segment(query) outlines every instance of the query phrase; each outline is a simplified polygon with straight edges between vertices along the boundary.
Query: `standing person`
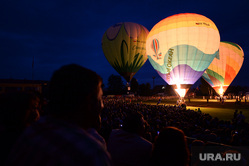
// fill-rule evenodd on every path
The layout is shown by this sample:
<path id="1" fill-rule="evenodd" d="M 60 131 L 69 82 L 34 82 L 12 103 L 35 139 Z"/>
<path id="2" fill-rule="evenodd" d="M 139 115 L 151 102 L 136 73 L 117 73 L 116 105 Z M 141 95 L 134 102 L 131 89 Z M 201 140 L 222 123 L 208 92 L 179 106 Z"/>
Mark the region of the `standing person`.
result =
<path id="1" fill-rule="evenodd" d="M 237 108 L 234 112 L 232 121 L 236 124 L 237 122 L 238 111 Z"/>
<path id="2" fill-rule="evenodd" d="M 142 137 L 144 135 L 145 127 L 145 122 L 141 113 L 137 112 L 127 112 L 127 116 L 124 120 L 123 123 L 123 128 L 121 129 L 116 129 L 112 130 L 112 131 L 107 144 L 108 151 L 109 151 L 113 160 L 114 165 L 117 166 L 144 166 L 148 165 L 152 150 L 152 143 Z"/>
<path id="3" fill-rule="evenodd" d="M 177 128 L 173 127 L 165 127 L 159 134 L 156 140 L 155 141 L 153 150 L 152 154 L 151 163 L 150 165 L 157 166 L 162 166 L 166 165 L 173 166 L 188 166 L 189 164 L 189 150 L 187 146 L 187 141 L 185 137 L 185 135 L 183 131 Z"/>
<path id="4" fill-rule="evenodd" d="M 239 104 L 238 103 L 238 99 L 236 95 L 236 100 L 235 105 Z"/>
<path id="5" fill-rule="evenodd" d="M 78 65 L 73 64 L 61 67 L 59 70 L 55 71 L 50 81 L 49 88 L 49 96 L 48 115 L 40 118 L 38 122 L 28 128 L 20 138 L 13 148 L 6 165 L 10 166 L 12 165 L 27 166 L 31 165 L 42 166 L 60 165 L 61 166 L 79 166 L 83 165 L 90 166 L 107 166 L 111 165 L 110 157 L 104 146 L 93 136 L 88 133 L 87 130 L 100 124 L 100 112 L 103 107 L 102 96 L 102 89 L 101 87 L 102 81 L 101 77 L 94 72 Z"/>
<path id="6" fill-rule="evenodd" d="M 245 120 L 245 116 L 241 113 L 243 112 L 241 110 L 240 112 L 237 116 L 236 119 L 238 124 L 242 124 Z"/>
<path id="7" fill-rule="evenodd" d="M 224 104 L 224 97 L 222 97 L 222 101 L 221 99 L 222 104 Z"/>
<path id="8" fill-rule="evenodd" d="M 161 103 L 162 98 L 160 97 L 157 103 L 157 105 Z"/>

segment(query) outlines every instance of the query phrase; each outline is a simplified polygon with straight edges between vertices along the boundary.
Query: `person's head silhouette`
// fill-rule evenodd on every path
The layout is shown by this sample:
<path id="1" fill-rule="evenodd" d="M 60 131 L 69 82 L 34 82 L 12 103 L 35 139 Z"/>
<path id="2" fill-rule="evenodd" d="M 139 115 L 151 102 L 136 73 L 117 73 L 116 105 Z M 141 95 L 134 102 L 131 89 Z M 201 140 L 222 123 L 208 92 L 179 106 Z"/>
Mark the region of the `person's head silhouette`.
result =
<path id="1" fill-rule="evenodd" d="M 49 114 L 53 116 L 75 123 L 81 127 L 86 129 L 92 127 L 99 127 L 100 123 L 100 112 L 103 107 L 102 96 L 103 92 L 101 87 L 102 83 L 102 80 L 100 76 L 94 72 L 81 66 L 74 64 L 69 64 L 71 65 L 62 66 L 59 70 L 55 71 L 51 79 L 49 87 Z"/>

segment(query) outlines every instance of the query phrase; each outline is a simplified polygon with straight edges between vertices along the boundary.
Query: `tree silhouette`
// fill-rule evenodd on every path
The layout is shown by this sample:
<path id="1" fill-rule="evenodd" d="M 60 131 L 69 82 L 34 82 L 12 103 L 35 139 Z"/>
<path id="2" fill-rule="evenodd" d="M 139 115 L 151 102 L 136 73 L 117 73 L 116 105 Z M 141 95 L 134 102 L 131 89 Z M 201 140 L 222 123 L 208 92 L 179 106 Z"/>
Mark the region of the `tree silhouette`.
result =
<path id="1" fill-rule="evenodd" d="M 139 87 L 139 94 L 142 96 L 150 96 L 151 94 L 151 87 L 149 83 L 145 83 L 147 84 L 141 84 Z"/>
<path id="2" fill-rule="evenodd" d="M 138 94 L 137 93 L 139 89 L 139 85 L 137 81 L 138 80 L 133 77 L 130 83 L 131 88 L 131 92 L 133 92 L 134 94 Z"/>
<path id="3" fill-rule="evenodd" d="M 124 89 L 125 87 L 122 80 L 121 76 L 111 74 L 113 75 L 109 76 L 108 81 L 108 93 L 111 94 L 115 95 L 122 94 L 124 93 Z"/>

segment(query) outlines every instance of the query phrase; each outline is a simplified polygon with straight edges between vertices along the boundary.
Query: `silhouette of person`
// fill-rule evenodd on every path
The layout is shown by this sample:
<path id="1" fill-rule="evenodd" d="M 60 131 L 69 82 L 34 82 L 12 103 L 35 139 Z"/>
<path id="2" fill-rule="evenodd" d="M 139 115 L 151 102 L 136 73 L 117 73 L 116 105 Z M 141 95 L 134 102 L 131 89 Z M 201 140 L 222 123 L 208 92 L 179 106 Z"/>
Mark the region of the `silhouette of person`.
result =
<path id="1" fill-rule="evenodd" d="M 239 111 L 241 112 L 237 115 L 236 119 L 238 124 L 243 123 L 245 119 L 245 117 L 242 113 L 242 111 Z"/>
<path id="2" fill-rule="evenodd" d="M 109 154 L 101 143 L 93 136 L 86 131 L 89 129 L 100 125 L 100 112 L 103 107 L 102 96 L 103 92 L 101 87 L 102 83 L 101 77 L 94 72 L 90 70 L 75 64 L 71 64 L 62 67 L 54 72 L 49 84 L 49 92 L 48 115 L 41 117 L 39 121 L 25 130 L 23 134 L 14 146 L 8 160 L 7 165 L 17 165 L 21 166 L 34 165 L 39 165 L 43 166 L 54 165 L 67 166 L 72 165 L 77 166 L 81 165 L 94 166 L 105 166 L 112 165 Z"/>
<path id="3" fill-rule="evenodd" d="M 187 141 L 183 132 L 183 131 L 175 127 L 164 127 L 160 132 L 158 136 L 155 141 L 153 150 L 152 152 L 151 165 L 158 166 L 170 165 L 179 166 L 185 166 L 189 165 L 189 150 L 187 146 Z"/>
<path id="4" fill-rule="evenodd" d="M 27 127 L 31 124 L 39 119 L 39 113 L 36 109 L 35 102 L 35 96 L 33 93 L 19 92 L 14 92 L 8 93 L 8 92 L 0 95 L 0 148 L 1 146 L 0 151 L 1 152 L 0 159 L 0 165 L 3 165 L 7 157 L 10 152 L 12 147 L 18 138 L 22 133 L 25 129 Z"/>
<path id="5" fill-rule="evenodd" d="M 161 103 L 162 99 L 161 97 L 160 97 L 157 103 L 157 105 Z"/>
<path id="6" fill-rule="evenodd" d="M 151 156 L 152 148 L 152 143 L 142 137 L 144 133 L 145 129 L 145 122 L 141 113 L 137 112 L 133 111 L 135 112 L 127 112 L 127 117 L 124 119 L 123 124 L 123 128 L 121 129 L 116 129 L 112 130 L 112 131 L 107 144 L 108 151 L 109 151 L 113 160 L 113 163 L 117 166 L 144 166 L 148 165 L 149 160 Z"/>
<path id="7" fill-rule="evenodd" d="M 234 112 L 232 121 L 236 123 L 237 123 L 236 119 L 238 115 L 238 111 L 237 108 Z"/>

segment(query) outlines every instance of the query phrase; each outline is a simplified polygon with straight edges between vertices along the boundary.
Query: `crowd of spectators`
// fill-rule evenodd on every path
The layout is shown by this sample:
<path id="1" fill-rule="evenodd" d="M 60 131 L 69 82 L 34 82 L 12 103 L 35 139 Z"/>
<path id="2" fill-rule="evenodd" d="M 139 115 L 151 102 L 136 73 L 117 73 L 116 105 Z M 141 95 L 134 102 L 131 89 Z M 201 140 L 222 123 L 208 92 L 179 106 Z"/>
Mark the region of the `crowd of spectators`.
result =
<path id="1" fill-rule="evenodd" d="M 231 121 L 225 121 L 201 112 L 201 109 L 195 110 L 186 109 L 186 107 L 158 104 L 153 105 L 149 105 L 138 102 L 130 102 L 129 100 L 113 99 L 104 99 L 104 107 L 101 113 L 101 128 L 98 130 L 100 135 L 94 130 L 89 129 L 88 132 L 92 132 L 92 135 L 96 135 L 110 153 L 117 165 L 128 165 L 132 155 L 136 161 L 136 166 L 140 163 L 146 163 L 152 165 L 156 165 L 156 161 L 160 161 L 160 154 L 166 153 L 168 152 L 155 152 L 156 147 L 161 147 L 160 143 L 156 143 L 161 139 L 157 139 L 160 132 L 162 137 L 162 133 L 167 128 L 175 128 L 180 133 L 186 137 L 187 144 L 186 161 L 190 162 L 190 157 L 187 152 L 190 152 L 191 146 L 197 146 L 211 144 L 216 144 L 228 146 L 248 147 L 249 143 L 249 125 L 245 122 L 245 118 L 241 111 L 235 110 L 234 115 L 231 119 Z M 2 151 L 9 152 L 12 146 L 18 137 L 25 128 L 40 118 L 40 116 L 46 115 L 46 107 L 41 107 L 46 105 L 40 96 L 30 93 L 13 93 L 1 97 L 1 109 L 6 111 L 2 112 L 1 129 L 2 135 L 1 139 L 2 145 Z M 136 131 L 136 122 L 134 122 L 135 113 L 141 114 L 143 121 L 143 131 L 139 129 Z M 175 140 L 176 137 L 169 137 L 172 139 L 167 141 L 165 137 L 162 142 L 172 144 L 172 140 Z M 3 160 L 8 153 L 3 153 L 2 158 Z M 127 116 L 131 126 L 127 126 Z M 162 161 L 166 160 L 165 155 L 162 155 Z M 167 153 L 172 154 L 172 149 Z M 7 123 L 5 129 L 3 123 Z M 152 151 L 152 144 L 154 147 L 153 154 Z M 152 158 L 149 157 L 151 151 L 152 155 Z M 122 144 L 118 142 L 123 140 Z M 140 162 L 139 159 L 138 154 L 140 154 Z M 178 147 L 173 144 L 174 148 Z M 132 114 L 132 118 L 128 117 Z M 134 149 L 138 149 L 135 153 Z M 123 150 L 123 154 L 119 152 Z M 2 113 L 4 113 L 9 113 L 6 115 Z M 13 120 L 10 119 L 11 115 Z M 179 150 L 175 151 L 179 153 Z M 130 154 L 128 156 L 124 154 Z M 159 144 L 160 146 L 155 146 Z M 177 156 L 179 159 L 179 154 Z"/>
<path id="2" fill-rule="evenodd" d="M 147 166 L 151 165 L 155 166 L 164 165 L 184 166 L 193 165 L 197 166 L 200 162 L 193 155 L 191 150 L 195 147 L 205 147 L 210 145 L 226 147 L 222 149 L 225 153 L 231 149 L 237 152 L 243 149 L 242 160 L 244 165 L 248 164 L 249 149 L 244 150 L 249 144 L 249 124 L 245 122 L 245 117 L 241 111 L 235 110 L 234 115 L 230 121 L 225 121 L 201 112 L 201 109 L 196 110 L 186 109 L 186 107 L 179 104 L 174 106 L 160 104 L 162 97 L 153 105 L 144 104 L 141 102 L 135 102 L 130 100 L 102 98 L 101 78 L 95 73 L 89 70 L 76 65 L 69 65 L 63 67 L 54 73 L 50 85 L 50 99 L 47 106 L 46 101 L 41 96 L 34 93 L 20 93 L 4 94 L 0 95 L 0 142 L 1 148 L 0 165 L 92 165 L 100 166 L 104 165 L 125 166 Z M 91 77 L 90 81 L 86 83 L 83 76 L 86 72 Z M 149 97 L 142 100 L 149 100 Z M 82 86 L 82 84 L 87 84 L 87 86 Z"/>
<path id="3" fill-rule="evenodd" d="M 121 128 L 122 124 L 127 112 L 131 111 L 140 112 L 142 113 L 146 122 L 146 132 L 145 137 L 153 143 L 158 131 L 167 126 L 173 126 L 183 130 L 187 137 L 195 138 L 203 141 L 207 141 L 225 144 L 230 145 L 245 146 L 249 146 L 249 127 L 248 123 L 246 123 L 244 118 L 239 118 L 242 116 L 242 112 L 235 117 L 231 117 L 231 121 L 227 121 L 221 120 L 208 114 L 202 113 L 201 109 L 195 110 L 188 109 L 175 106 L 165 105 L 150 105 L 138 103 L 133 103 L 125 102 L 122 100 L 117 100 L 107 99 L 103 101 L 105 106 L 102 112 L 102 124 L 101 133 L 107 141 L 111 129 Z"/>
<path id="4" fill-rule="evenodd" d="M 133 103 L 129 101 L 125 102 L 124 100 L 111 99 L 107 99 L 103 101 L 105 106 L 101 113 L 102 121 L 102 125 L 100 133 L 108 143 L 109 137 L 113 130 L 122 129 L 124 124 L 124 120 L 130 112 L 138 112 L 142 114 L 145 121 L 145 129 L 143 137 L 154 145 L 154 149 L 158 139 L 157 139 L 161 132 L 165 130 L 165 128 L 172 127 L 181 131 L 186 138 L 187 144 L 187 150 L 191 153 L 191 147 L 196 146 L 222 146 L 221 151 L 223 152 L 232 148 L 238 149 L 246 147 L 244 156 L 248 156 L 249 149 L 247 149 L 249 144 L 249 124 L 245 122 L 245 118 L 241 111 L 232 117 L 230 121 L 219 120 L 219 119 L 208 114 L 202 113 L 200 108 L 197 110 L 186 109 L 186 107 L 163 105 L 150 105 L 139 103 Z M 168 154 L 173 154 L 173 149 L 179 149 L 176 145 L 180 144 L 177 143 L 172 146 L 164 149 L 170 149 Z M 167 142 L 164 138 L 164 144 L 172 144 L 177 137 L 172 137 Z M 164 162 L 166 159 L 165 155 L 162 158 Z M 180 158 L 178 150 L 178 155 L 176 155 L 178 159 Z M 184 145 L 180 147 L 184 150 Z M 150 165 L 156 165 L 155 162 Z M 157 154 L 163 154 L 161 152 Z M 183 163 L 178 165 L 184 165 Z"/>

